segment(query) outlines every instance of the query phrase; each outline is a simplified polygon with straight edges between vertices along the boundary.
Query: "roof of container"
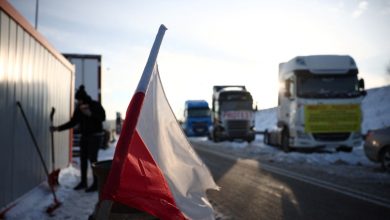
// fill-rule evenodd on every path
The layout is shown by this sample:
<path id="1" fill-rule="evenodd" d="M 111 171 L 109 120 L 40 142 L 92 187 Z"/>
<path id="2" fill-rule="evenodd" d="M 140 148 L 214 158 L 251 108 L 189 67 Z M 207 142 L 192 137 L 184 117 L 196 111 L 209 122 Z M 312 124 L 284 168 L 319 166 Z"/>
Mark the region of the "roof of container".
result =
<path id="1" fill-rule="evenodd" d="M 292 72 L 295 70 L 307 70 L 315 74 L 322 74 L 326 73 L 337 74 L 343 74 L 348 72 L 352 69 L 357 69 L 356 63 L 352 57 L 348 55 L 312 55 L 310 56 L 298 56 L 285 63 L 281 63 L 279 66 L 279 74 L 283 74 Z"/>

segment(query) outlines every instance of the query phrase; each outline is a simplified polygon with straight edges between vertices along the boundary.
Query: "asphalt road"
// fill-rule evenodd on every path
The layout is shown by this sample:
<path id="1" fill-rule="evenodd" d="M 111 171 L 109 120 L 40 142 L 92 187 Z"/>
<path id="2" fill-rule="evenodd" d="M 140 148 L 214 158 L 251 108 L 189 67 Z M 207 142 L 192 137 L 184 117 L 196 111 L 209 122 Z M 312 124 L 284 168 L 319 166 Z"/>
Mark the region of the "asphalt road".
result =
<path id="1" fill-rule="evenodd" d="M 199 155 L 204 161 L 212 173 L 217 184 L 221 187 L 221 191 L 209 191 L 208 196 L 215 209 L 222 215 L 221 219 L 325 219 L 390 219 L 390 205 L 382 204 L 370 201 L 361 196 L 352 193 L 346 194 L 339 190 L 329 187 L 299 179 L 299 177 L 292 177 L 287 173 L 271 171 L 270 166 L 257 161 L 249 159 L 243 160 L 236 159 L 230 156 L 225 156 L 221 153 L 217 154 L 202 150 L 205 147 L 196 147 L 196 143 L 192 143 L 195 147 Z"/>

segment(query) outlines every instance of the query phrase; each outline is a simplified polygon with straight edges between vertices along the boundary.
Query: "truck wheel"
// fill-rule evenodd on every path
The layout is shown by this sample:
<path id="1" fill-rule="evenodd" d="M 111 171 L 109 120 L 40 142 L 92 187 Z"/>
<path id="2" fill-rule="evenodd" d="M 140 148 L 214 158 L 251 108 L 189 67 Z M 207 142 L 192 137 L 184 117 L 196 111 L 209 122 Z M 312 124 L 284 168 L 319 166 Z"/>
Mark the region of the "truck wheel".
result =
<path id="1" fill-rule="evenodd" d="M 269 135 L 267 131 L 265 131 L 263 137 L 263 143 L 267 145 L 269 144 Z"/>
<path id="2" fill-rule="evenodd" d="M 383 150 L 381 155 L 380 158 L 382 169 L 385 171 L 390 172 L 390 146 L 387 146 L 389 147 L 385 147 L 387 148 Z"/>
<path id="3" fill-rule="evenodd" d="M 255 139 L 255 135 L 252 136 L 247 139 L 247 142 L 250 143 L 254 141 Z"/>
<path id="4" fill-rule="evenodd" d="M 217 130 L 214 130 L 213 133 L 213 138 L 214 142 L 220 142 L 221 140 L 220 136 L 219 135 Z"/>
<path id="5" fill-rule="evenodd" d="M 289 145 L 289 135 L 287 130 L 285 128 L 282 132 L 282 140 L 281 142 L 283 143 L 281 143 L 283 151 L 286 152 L 286 153 L 291 151 L 291 149 Z"/>

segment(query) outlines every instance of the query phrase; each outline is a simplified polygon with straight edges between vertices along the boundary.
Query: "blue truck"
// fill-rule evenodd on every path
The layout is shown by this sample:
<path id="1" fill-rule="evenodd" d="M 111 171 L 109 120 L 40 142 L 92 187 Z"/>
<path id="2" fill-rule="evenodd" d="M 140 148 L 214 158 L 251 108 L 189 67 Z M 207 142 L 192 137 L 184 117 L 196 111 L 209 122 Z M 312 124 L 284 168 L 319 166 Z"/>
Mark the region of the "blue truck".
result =
<path id="1" fill-rule="evenodd" d="M 209 128 L 211 125 L 211 115 L 209 106 L 206 100 L 187 100 L 185 103 L 184 116 L 184 120 L 182 126 L 184 131 L 187 136 L 208 136 L 209 132 L 208 133 Z"/>

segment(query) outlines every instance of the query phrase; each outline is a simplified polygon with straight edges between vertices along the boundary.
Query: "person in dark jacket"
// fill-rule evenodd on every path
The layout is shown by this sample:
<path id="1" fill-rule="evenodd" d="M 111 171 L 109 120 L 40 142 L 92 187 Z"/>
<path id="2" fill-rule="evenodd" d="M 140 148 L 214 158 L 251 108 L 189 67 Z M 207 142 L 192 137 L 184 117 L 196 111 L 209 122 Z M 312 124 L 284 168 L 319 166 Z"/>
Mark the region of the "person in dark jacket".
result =
<path id="1" fill-rule="evenodd" d="M 61 131 L 72 128 L 78 125 L 81 134 L 80 147 L 81 182 L 73 189 L 78 190 L 86 188 L 86 192 L 92 192 L 97 190 L 97 178 L 94 174 L 92 184 L 88 189 L 87 179 L 88 159 L 91 165 L 97 161 L 99 148 L 103 143 L 103 121 L 105 121 L 105 110 L 99 102 L 92 100 L 90 96 L 87 94 L 83 85 L 81 85 L 78 89 L 75 95 L 77 102 L 72 118 L 67 122 L 57 127 L 53 125 L 50 129 L 53 131 Z"/>

